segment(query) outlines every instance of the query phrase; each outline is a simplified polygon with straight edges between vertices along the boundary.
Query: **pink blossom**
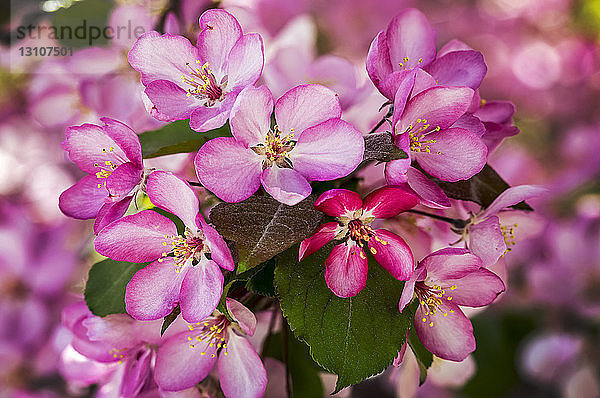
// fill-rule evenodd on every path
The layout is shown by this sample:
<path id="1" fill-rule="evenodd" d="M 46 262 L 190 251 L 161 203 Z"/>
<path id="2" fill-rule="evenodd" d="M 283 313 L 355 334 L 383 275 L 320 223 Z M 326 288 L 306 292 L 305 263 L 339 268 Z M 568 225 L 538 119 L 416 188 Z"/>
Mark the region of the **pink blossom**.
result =
<path id="1" fill-rule="evenodd" d="M 336 179 L 347 175 L 355 169 L 363 159 L 364 143 L 361 133 L 348 123 L 340 119 L 341 111 L 339 100 L 333 92 L 325 87 L 315 84 L 296 86 L 277 100 L 274 106 L 276 125 L 270 128 L 273 99 L 268 87 L 247 87 L 239 96 L 231 112 L 230 124 L 233 137 L 216 138 L 203 145 L 195 159 L 196 171 L 201 184 L 224 201 L 239 202 L 249 197 L 262 185 L 269 194 L 282 203 L 293 205 L 307 197 L 311 191 L 310 181 L 323 181 Z"/>
<path id="2" fill-rule="evenodd" d="M 333 239 L 346 241 L 333 247 L 325 265 L 325 278 L 328 286 L 338 297 L 353 297 L 365 287 L 368 270 L 368 262 L 363 247 L 366 244 L 378 263 L 383 267 L 397 280 L 407 280 L 412 276 L 414 265 L 413 255 L 409 247 L 401 237 L 384 229 L 374 229 L 369 225 L 377 218 L 390 218 L 417 205 L 417 197 L 403 188 L 395 187 L 385 187 L 372 192 L 363 201 L 357 193 L 343 189 L 335 189 L 327 191 L 320 196 L 315 203 L 315 208 L 332 217 L 336 217 L 336 221 L 322 224 L 312 236 L 302 241 L 299 250 L 299 261 L 318 250 Z"/>
<path id="3" fill-rule="evenodd" d="M 518 203 L 544 194 L 547 190 L 543 187 L 530 185 L 522 185 L 509 188 L 497 197 L 490 206 L 472 217 L 464 230 L 463 239 L 467 240 L 470 251 L 482 259 L 484 266 L 491 266 L 515 244 L 516 240 L 517 229 L 524 230 L 520 237 L 522 239 L 540 232 L 544 221 L 534 214 L 530 216 L 519 211 L 506 211 L 508 207 Z M 506 218 L 507 213 L 516 213 L 517 217 Z M 519 221 L 527 224 L 519 228 Z M 505 218 L 502 226 L 500 217 Z"/>
<path id="4" fill-rule="evenodd" d="M 385 31 L 381 31 L 373 41 L 367 56 L 367 71 L 372 81 L 384 96 L 393 101 L 399 86 L 413 74 L 416 78 L 416 94 L 425 87 L 429 87 L 437 84 L 451 86 L 463 86 L 477 89 L 486 74 L 487 70 L 482 53 L 469 49 L 459 48 L 453 49 L 443 48 L 436 58 L 435 32 L 423 14 L 415 9 L 406 9 L 394 17 Z"/>
<path id="5" fill-rule="evenodd" d="M 221 297 L 223 286 L 223 275 L 219 267 L 232 271 L 235 267 L 230 252 L 223 239 L 216 230 L 205 222 L 199 210 L 199 202 L 194 192 L 188 184 L 171 173 L 158 171 L 151 174 L 147 183 L 148 195 L 153 204 L 179 217 L 185 225 L 185 234 L 178 235 L 175 224 L 167 218 L 151 210 L 145 210 L 122 218 L 103 229 L 98 235 L 95 241 L 95 248 L 101 254 L 118 261 L 153 262 L 136 273 L 127 286 L 125 298 L 127 313 L 139 320 L 152 320 L 165 317 L 179 302 L 183 318 L 190 322 L 196 322 L 211 314 L 216 307 Z"/>
<path id="6" fill-rule="evenodd" d="M 141 82 L 146 87 L 145 93 L 161 115 L 160 120 L 173 120 L 190 119 L 190 126 L 197 131 L 207 131 L 222 126 L 226 121 L 238 94 L 243 88 L 254 84 L 260 76 L 264 60 L 262 38 L 257 34 L 242 34 L 242 30 L 237 20 L 230 14 L 223 10 L 211 9 L 202 14 L 199 21 L 201 31 L 195 48 L 185 37 L 168 34 L 161 35 L 155 31 L 148 32 L 139 37 L 129 54 L 129 61 L 133 68 L 141 72 Z"/>
<path id="7" fill-rule="evenodd" d="M 66 131 L 66 138 L 62 145 L 68 153 L 70 158 L 80 169 L 88 174 L 75 184 L 60 195 L 59 206 L 64 215 L 79 219 L 89 219 L 96 218 L 93 231 L 98 232 L 105 226 L 123 216 L 141 186 L 144 176 L 144 171 L 141 146 L 138 138 L 134 131 L 126 125 L 116 120 L 108 118 L 102 118 L 103 126 L 84 124 L 80 126 L 69 127 Z"/>
<path id="8" fill-rule="evenodd" d="M 226 398 L 251 397 L 261 397 L 265 390 L 267 382 L 266 371 L 259 356 L 245 337 L 253 335 L 256 327 L 256 319 L 253 313 L 237 301 L 227 298 L 226 303 L 230 318 L 217 311 L 212 315 L 197 323 L 189 325 L 189 331 L 179 333 L 168 339 L 159 349 L 156 361 L 155 376 L 157 384 L 165 391 L 177 391 L 192 387 L 206 377 L 216 364 L 218 368 L 221 387 Z"/>
<path id="9" fill-rule="evenodd" d="M 415 328 L 420 341 L 435 355 L 443 359 L 461 362 L 470 353 L 475 350 L 475 342 L 471 323 L 458 306 L 478 307 L 489 305 L 506 287 L 500 278 L 490 271 L 484 268 L 480 258 L 465 249 L 445 248 L 428 255 L 418 265 L 412 277 L 405 284 L 399 304 L 401 313 L 415 295 L 419 303 L 415 315 Z"/>

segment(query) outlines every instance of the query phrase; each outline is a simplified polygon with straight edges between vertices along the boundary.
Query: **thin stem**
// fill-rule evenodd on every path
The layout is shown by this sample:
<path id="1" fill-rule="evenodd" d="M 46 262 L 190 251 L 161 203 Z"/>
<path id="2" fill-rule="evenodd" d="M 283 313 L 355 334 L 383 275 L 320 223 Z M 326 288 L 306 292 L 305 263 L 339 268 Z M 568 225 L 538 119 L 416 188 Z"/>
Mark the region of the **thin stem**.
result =
<path id="1" fill-rule="evenodd" d="M 377 129 L 383 125 L 387 119 L 387 115 L 383 117 L 368 133 L 369 134 L 375 133 Z"/>
<path id="2" fill-rule="evenodd" d="M 202 184 L 198 182 L 191 181 L 187 181 L 189 185 L 193 186 L 202 187 Z"/>
<path id="3" fill-rule="evenodd" d="M 449 223 L 455 227 L 456 228 L 460 229 L 465 227 L 467 223 L 465 220 L 460 219 L 456 219 L 435 214 L 413 209 L 414 210 L 408 210 L 408 212 L 425 216 L 442 221 Z"/>

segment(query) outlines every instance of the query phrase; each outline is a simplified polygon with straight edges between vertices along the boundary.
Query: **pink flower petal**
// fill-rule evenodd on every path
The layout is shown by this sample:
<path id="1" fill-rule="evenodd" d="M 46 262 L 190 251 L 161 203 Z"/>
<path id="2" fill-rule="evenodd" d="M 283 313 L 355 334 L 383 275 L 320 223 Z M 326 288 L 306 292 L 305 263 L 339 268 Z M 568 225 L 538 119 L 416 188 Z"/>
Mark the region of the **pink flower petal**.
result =
<path id="1" fill-rule="evenodd" d="M 310 195 L 312 189 L 306 178 L 296 171 L 288 168 L 283 168 L 273 165 L 262 172 L 260 179 L 265 191 L 280 202 L 291 206 L 298 203 Z"/>
<path id="2" fill-rule="evenodd" d="M 496 263 L 499 258 L 505 253 L 507 247 L 500 226 L 498 217 L 492 216 L 479 223 L 472 225 L 468 228 L 469 238 L 469 248 L 471 252 L 481 258 L 483 266 L 490 266 Z"/>
<path id="3" fill-rule="evenodd" d="M 441 188 L 416 168 L 410 167 L 407 172 L 408 180 L 408 184 L 420 198 L 420 203 L 425 206 L 442 209 L 451 207 L 451 203 L 449 199 Z"/>
<path id="4" fill-rule="evenodd" d="M 393 93 L 394 109 L 392 120 L 392 125 L 394 128 L 394 134 L 396 124 L 402 114 L 412 92 L 415 84 L 416 70 L 407 70 L 400 72 L 396 72 L 385 80 L 384 84 L 386 88 L 391 84 L 391 79 L 397 80 L 397 83 L 392 84 L 390 88 L 390 93 Z"/>
<path id="5" fill-rule="evenodd" d="M 485 122 L 491 122 L 499 124 L 504 124 L 510 122 L 515 112 L 515 106 L 512 102 L 506 101 L 488 101 L 473 114 L 480 119 Z"/>
<path id="6" fill-rule="evenodd" d="M 418 94 L 409 101 L 396 127 L 396 133 L 400 133 L 408 130 L 410 126 L 415 127 L 418 119 L 425 119 L 431 130 L 437 127 L 443 130 L 449 127 L 465 113 L 469 107 L 474 93 L 472 89 L 465 87 L 451 87 L 437 86 L 428 89 Z"/>
<path id="7" fill-rule="evenodd" d="M 195 193 L 189 185 L 189 184 L 170 172 L 156 171 L 150 174 L 147 181 L 147 192 L 150 200 L 154 205 L 167 211 L 175 215 L 181 219 L 185 225 L 194 232 L 198 229 L 199 225 L 196 225 L 196 216 L 199 212 L 199 202 Z"/>
<path id="8" fill-rule="evenodd" d="M 418 94 L 432 87 L 438 86 L 438 84 L 434 77 L 422 69 L 416 69 L 415 81 L 413 89 L 410 97 L 414 97 Z"/>
<path id="9" fill-rule="evenodd" d="M 434 143 L 428 144 L 430 151 L 413 152 L 413 156 L 426 172 L 433 176 L 445 181 L 453 182 L 467 179 L 478 173 L 485 166 L 487 155 L 487 148 L 480 138 L 470 131 L 459 128 L 452 128 L 440 131 L 425 135 L 424 140 L 435 140 Z"/>
<path id="10" fill-rule="evenodd" d="M 264 61 L 264 54 L 262 38 L 258 33 L 244 35 L 237 41 L 229 54 L 228 63 L 228 86 L 230 90 L 234 91 L 254 84 L 259 78 L 263 69 Z"/>
<path id="11" fill-rule="evenodd" d="M 159 319 L 169 314 L 176 305 L 179 300 L 181 286 L 187 270 L 185 268 L 178 272 L 179 268 L 172 257 L 166 257 L 162 262 L 156 261 L 150 264 L 136 273 L 127 285 L 125 297 L 126 310 L 129 315 L 138 320 L 145 321 Z"/>
<path id="12" fill-rule="evenodd" d="M 197 44 L 198 52 L 202 62 L 208 62 L 211 69 L 219 75 L 223 75 L 226 71 L 225 68 L 228 57 L 232 49 L 236 43 L 242 36 L 242 30 L 237 20 L 230 14 L 224 10 L 214 9 L 209 9 L 200 16 L 199 23 L 201 32 L 198 37 Z"/>
<path id="13" fill-rule="evenodd" d="M 440 306 L 435 314 L 427 314 L 423 311 L 422 306 L 419 306 L 415 314 L 415 328 L 419 339 L 427 349 L 440 358 L 455 361 L 463 361 L 469 354 L 475 350 L 476 346 L 471 323 L 457 305 L 446 301 Z"/>
<path id="14" fill-rule="evenodd" d="M 175 36 L 167 33 L 161 36 L 157 31 L 151 31 L 141 35 L 133 46 L 128 55 L 129 62 L 133 68 L 141 73 L 141 78 L 142 84 L 146 85 L 155 80 L 167 80 L 173 82 L 181 82 L 181 75 L 187 75 L 190 71 L 186 63 L 194 66 L 199 57 L 197 49 L 184 36 Z"/>
<path id="15" fill-rule="evenodd" d="M 228 119 L 229 115 L 239 91 L 235 91 L 233 92 L 228 92 L 222 102 L 218 102 L 211 107 L 203 106 L 197 107 L 192 113 L 190 117 L 190 126 L 194 131 L 203 132 L 222 127 Z"/>
<path id="16" fill-rule="evenodd" d="M 409 158 L 407 159 L 399 159 L 390 161 L 386 163 L 385 168 L 385 176 L 386 182 L 390 185 L 400 185 L 406 183 L 408 179 L 407 172 L 409 168 L 411 163 L 411 159 Z"/>
<path id="17" fill-rule="evenodd" d="M 198 341 L 194 338 L 198 335 L 198 331 L 190 331 L 177 334 L 167 339 L 165 343 L 160 347 L 157 354 L 154 374 L 155 380 L 158 385 L 162 390 L 171 391 L 180 391 L 191 387 L 203 380 L 210 373 L 214 366 L 217 359 L 216 354 L 217 349 L 216 345 L 209 347 L 209 341 Z M 187 339 L 192 338 L 193 344 Z"/>
<path id="18" fill-rule="evenodd" d="M 134 397 L 138 395 L 152 376 L 153 349 L 148 347 L 142 347 L 137 350 L 127 359 L 120 388 L 120 395 L 124 397 Z"/>
<path id="19" fill-rule="evenodd" d="M 143 169 L 142 150 L 138 135 L 129 126 L 117 120 L 105 117 L 99 119 L 104 123 L 103 130 L 105 134 L 115 141 L 124 152 L 128 160 L 140 169 Z"/>
<path id="20" fill-rule="evenodd" d="M 59 200 L 59 209 L 66 215 L 78 219 L 88 219 L 95 218 L 108 197 L 108 192 L 104 185 L 105 180 L 97 178 L 95 175 L 87 175 L 75 184 L 60 194 Z"/>
<path id="21" fill-rule="evenodd" d="M 415 83 L 416 70 L 414 69 L 395 71 L 382 80 L 378 88 L 383 95 L 391 101 L 398 102 L 399 107 L 399 111 L 398 115 L 400 115 L 408 98 L 408 96 L 411 92 Z M 401 94 L 397 94 L 399 90 Z"/>
<path id="22" fill-rule="evenodd" d="M 199 322 L 212 314 L 220 300 L 223 289 L 224 278 L 219 267 L 214 261 L 208 260 L 203 260 L 198 264 L 189 268 L 188 269 L 181 285 L 180 300 L 181 313 L 184 320 L 191 323 Z"/>
<path id="23" fill-rule="evenodd" d="M 381 83 L 387 76 L 393 72 L 393 69 L 389 57 L 389 49 L 387 45 L 386 33 L 384 31 L 380 31 L 371 44 L 367 55 L 366 64 L 366 68 L 369 76 L 375 85 L 375 86 L 379 88 Z"/>
<path id="24" fill-rule="evenodd" d="M 99 126 L 91 124 L 84 124 L 80 126 L 73 126 L 66 129 L 65 140 L 62 145 L 65 150 L 69 153 L 69 157 L 81 170 L 91 174 L 95 174 L 111 164 L 118 166 L 127 161 L 127 155 L 121 148 L 116 141 L 106 134 L 103 128 Z"/>
<path id="25" fill-rule="evenodd" d="M 106 226 L 115 221 L 119 219 L 125 214 L 131 203 L 133 196 L 128 196 L 117 202 L 109 202 L 104 204 L 99 211 L 94 224 L 94 233 L 97 234 Z"/>
<path id="26" fill-rule="evenodd" d="M 243 144 L 230 137 L 212 139 L 201 147 L 195 159 L 195 166 L 197 175 L 201 184 L 221 199 L 230 202 L 239 202 L 251 196 L 260 187 L 260 176 L 262 172 L 262 162 L 263 158 L 250 149 L 246 148 Z"/>
<path id="27" fill-rule="evenodd" d="M 429 284 L 436 283 L 441 286 L 446 279 L 458 279 L 482 267 L 481 259 L 467 250 L 458 248 L 443 248 L 425 257 L 421 262 L 419 267 L 424 267 L 427 272 L 427 279 Z"/>
<path id="28" fill-rule="evenodd" d="M 363 201 L 358 193 L 345 189 L 332 189 L 321 194 L 314 204 L 315 208 L 323 212 L 328 215 L 335 217 L 345 216 L 350 217 L 352 216 L 354 212 L 362 208 Z"/>
<path id="29" fill-rule="evenodd" d="M 167 218 L 151 210 L 145 210 L 138 213 L 124 217 L 118 220 L 102 229 L 94 241 L 95 249 L 101 254 L 118 261 L 144 262 L 156 260 L 161 257 L 162 253 L 168 250 L 168 246 L 163 245 L 163 242 L 171 242 L 163 235 L 176 235 L 177 231 L 174 223 Z"/>
<path id="30" fill-rule="evenodd" d="M 267 383 L 267 377 L 265 369 L 259 356 L 247 340 L 243 337 L 239 336 L 229 329 L 229 336 L 227 344 L 227 355 L 222 352 L 219 356 L 218 363 L 219 377 L 222 390 L 227 397 L 237 397 L 258 398 L 262 397 L 265 391 Z"/>
<path id="31" fill-rule="evenodd" d="M 402 238 L 395 234 L 384 229 L 379 229 L 374 231 L 377 237 L 369 239 L 368 246 L 376 261 L 395 278 L 402 281 L 406 281 L 410 279 L 413 274 L 415 266 L 414 258 L 409 246 Z"/>
<path id="32" fill-rule="evenodd" d="M 467 113 L 462 116 L 454 123 L 452 127 L 456 127 L 464 129 L 469 131 L 481 138 L 486 132 L 486 128 L 479 118 L 476 117 L 471 114 Z"/>
<path id="33" fill-rule="evenodd" d="M 487 209 L 477 216 L 480 219 L 488 217 L 496 214 L 503 209 L 521 202 L 522 201 L 541 196 L 548 193 L 548 189 L 541 186 L 531 185 L 521 185 L 512 187 L 506 190 L 499 195 Z"/>
<path id="34" fill-rule="evenodd" d="M 235 266 L 230 250 L 225 241 L 215 228 L 205 222 L 200 213 L 198 215 L 201 228 L 204 234 L 210 250 L 211 259 L 221 267 L 232 272 L 234 270 Z"/>
<path id="35" fill-rule="evenodd" d="M 415 9 L 406 9 L 393 18 L 388 27 L 386 33 L 392 67 L 396 70 L 403 67 L 407 68 L 422 67 L 429 64 L 434 58 L 436 52 L 435 33 L 425 16 L 419 11 Z"/>
<path id="36" fill-rule="evenodd" d="M 226 305 L 229 312 L 235 321 L 239 324 L 242 329 L 248 336 L 252 336 L 256 328 L 257 321 L 255 315 L 249 309 L 239 302 L 231 298 L 226 298 Z"/>
<path id="37" fill-rule="evenodd" d="M 405 282 L 401 296 L 399 302 L 399 312 L 403 312 L 404 308 L 413 300 L 414 295 L 414 291 L 416 282 L 424 280 L 426 275 L 426 271 L 424 267 L 420 266 L 413 272 L 413 274 L 410 279 Z"/>
<path id="38" fill-rule="evenodd" d="M 337 222 L 331 222 L 320 225 L 319 227 L 312 236 L 303 240 L 300 244 L 299 251 L 299 261 L 301 261 L 306 257 L 314 253 L 334 238 L 337 232 L 339 225 Z"/>
<path id="39" fill-rule="evenodd" d="M 327 285 L 334 294 L 342 298 L 355 296 L 365 287 L 368 273 L 368 264 L 366 256 L 362 248 L 354 244 L 351 243 L 335 245 L 326 261 L 325 278 Z"/>
<path id="40" fill-rule="evenodd" d="M 492 272 L 484 268 L 480 269 L 469 273 L 461 278 L 457 279 L 447 279 L 444 286 L 447 296 L 457 305 L 462 305 L 472 307 L 479 307 L 487 305 L 491 303 L 506 289 L 502 279 Z"/>
<path id="41" fill-rule="evenodd" d="M 363 211 L 367 214 L 377 218 L 388 218 L 393 217 L 416 206 L 418 203 L 418 199 L 415 194 L 401 187 L 384 187 L 376 190 L 369 194 L 363 201 Z"/>
<path id="42" fill-rule="evenodd" d="M 131 192 L 141 181 L 143 174 L 143 170 L 139 168 L 131 162 L 127 162 L 122 164 L 116 168 L 106 180 L 106 189 L 108 190 L 110 198 L 121 198 L 131 193 Z"/>
<path id="43" fill-rule="evenodd" d="M 252 147 L 258 144 L 264 144 L 267 133 L 270 129 L 271 115 L 273 108 L 273 102 L 272 95 L 267 86 L 264 85 L 257 88 L 250 86 L 241 91 L 237 98 L 230 115 L 230 124 L 232 134 L 239 143 L 243 143 L 247 147 Z"/>
<path id="44" fill-rule="evenodd" d="M 167 116 L 171 120 L 182 120 L 190 118 L 193 112 L 199 107 L 203 106 L 204 101 L 197 99 L 194 95 L 187 96 L 188 92 L 173 82 L 166 80 L 154 80 L 146 85 L 145 93 L 160 114 Z"/>
<path id="45" fill-rule="evenodd" d="M 336 94 L 326 87 L 316 84 L 310 84 L 297 86 L 288 91 L 280 98 L 275 102 L 275 118 L 284 136 L 290 133 L 294 133 L 296 138 L 299 139 L 304 130 L 332 118 L 339 118 L 341 115 L 341 107 Z"/>
<path id="46" fill-rule="evenodd" d="M 311 181 L 326 181 L 344 177 L 354 170 L 363 159 L 364 147 L 364 140 L 361 133 L 350 124 L 340 119 L 331 119 L 303 131 L 289 156 L 295 170 Z"/>
<path id="47" fill-rule="evenodd" d="M 481 83 L 487 72 L 487 67 L 484 61 L 483 56 L 480 52 L 471 50 L 465 51 L 456 51 L 450 52 L 438 58 L 424 68 L 440 85 L 453 86 L 465 86 L 477 89 Z"/>

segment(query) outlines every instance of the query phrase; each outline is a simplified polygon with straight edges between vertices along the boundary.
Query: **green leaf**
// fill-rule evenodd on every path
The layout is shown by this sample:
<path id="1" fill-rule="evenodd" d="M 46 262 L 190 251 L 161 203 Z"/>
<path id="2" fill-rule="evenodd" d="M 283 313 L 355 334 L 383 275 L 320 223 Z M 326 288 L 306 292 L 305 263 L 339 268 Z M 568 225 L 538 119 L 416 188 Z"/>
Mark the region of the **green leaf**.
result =
<path id="1" fill-rule="evenodd" d="M 287 333 L 288 364 L 292 387 L 292 398 L 304 398 L 321 397 L 323 394 L 323 388 L 321 380 L 319 376 L 320 367 L 314 362 L 310 355 L 308 347 L 303 343 L 297 340 L 291 333 Z M 285 362 L 283 357 L 284 337 L 282 333 L 276 333 L 270 336 L 270 342 L 267 350 L 263 355 Z"/>
<path id="2" fill-rule="evenodd" d="M 386 131 L 367 135 L 364 137 L 365 143 L 364 161 L 369 161 L 374 160 L 382 162 L 388 162 L 393 160 L 404 159 L 408 158 L 408 155 L 394 143 L 394 138 L 392 134 Z"/>
<path id="3" fill-rule="evenodd" d="M 138 136 L 142 146 L 143 158 L 151 158 L 179 153 L 189 153 L 197 151 L 204 143 L 211 139 L 230 135 L 229 125 L 226 124 L 220 128 L 201 133 L 193 131 L 189 126 L 189 121 L 185 120 L 170 123 L 157 130 L 147 131 Z"/>
<path id="4" fill-rule="evenodd" d="M 173 310 L 171 313 L 164 317 L 163 323 L 161 327 L 161 336 L 162 336 L 170 325 L 176 320 L 178 316 L 181 312 L 180 306 L 178 304 Z"/>
<path id="5" fill-rule="evenodd" d="M 107 259 L 93 265 L 89 272 L 88 280 L 86 284 L 84 296 L 88 307 L 93 314 L 102 317 L 110 314 L 119 313 L 125 313 L 125 304 L 124 300 L 126 287 L 128 283 L 136 272 L 150 263 L 137 264 L 139 263 L 121 262 Z"/>
<path id="6" fill-rule="evenodd" d="M 433 361 L 433 354 L 427 350 L 423 344 L 419 340 L 414 328 L 411 328 L 408 338 L 408 343 L 416 358 L 419 366 L 420 374 L 420 386 L 425 382 L 427 376 L 427 372 Z"/>
<path id="7" fill-rule="evenodd" d="M 72 4 L 69 8 L 62 8 L 51 14 L 51 24 L 56 30 L 42 30 L 40 34 L 42 38 L 55 37 L 62 45 L 75 48 L 84 48 L 94 46 L 100 46 L 108 43 L 108 37 L 102 32 L 107 23 L 108 15 L 113 5 L 113 1 L 101 0 L 86 0 L 86 1 Z M 128 34 L 134 37 L 134 31 L 137 25 L 133 24 L 130 30 L 122 33 L 124 35 Z M 37 35 L 35 30 L 33 35 Z"/>
<path id="8" fill-rule="evenodd" d="M 312 234 L 319 224 L 323 214 L 319 211 L 315 210 L 313 204 L 315 200 L 315 196 L 310 196 L 294 206 L 289 206 L 281 203 L 269 196 L 253 196 L 241 203 L 222 203 L 214 207 L 210 213 L 210 219 L 218 231 L 224 238 L 235 242 L 239 255 L 239 260 L 237 272 L 240 273 L 266 261 L 304 239 Z"/>
<path id="9" fill-rule="evenodd" d="M 262 295 L 271 297 L 275 296 L 274 277 L 275 261 L 269 260 L 264 268 L 249 278 L 246 284 L 246 288 L 250 291 L 254 293 Z"/>
<path id="10" fill-rule="evenodd" d="M 412 318 L 398 311 L 398 300 L 401 294 L 403 283 L 396 280 L 380 266 L 373 261 L 370 265 L 366 287 L 356 297 L 340 298 L 331 293 L 324 280 L 325 262 L 334 244 L 330 243 L 316 253 L 298 263 L 298 245 L 276 257 L 275 284 L 282 311 L 295 335 L 309 345 L 312 357 L 323 368 L 338 375 L 336 392 L 345 387 L 359 382 L 386 369 L 391 364 L 403 345 L 408 328 L 412 325 Z"/>
<path id="11" fill-rule="evenodd" d="M 450 198 L 475 202 L 485 208 L 489 206 L 501 193 L 511 187 L 508 183 L 502 179 L 492 167 L 487 164 L 479 173 L 467 180 L 454 182 L 448 182 L 433 178 L 432 179 Z M 521 202 L 511 207 L 516 209 L 530 211 L 534 210 L 526 203 Z"/>

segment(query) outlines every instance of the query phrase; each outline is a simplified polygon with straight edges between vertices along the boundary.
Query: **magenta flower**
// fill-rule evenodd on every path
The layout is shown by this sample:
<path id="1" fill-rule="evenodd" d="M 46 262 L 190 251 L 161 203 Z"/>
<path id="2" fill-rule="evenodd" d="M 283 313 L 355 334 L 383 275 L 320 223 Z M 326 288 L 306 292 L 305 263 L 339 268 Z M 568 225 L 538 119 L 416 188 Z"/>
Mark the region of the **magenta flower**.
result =
<path id="1" fill-rule="evenodd" d="M 207 131 L 222 126 L 226 121 L 237 96 L 243 88 L 254 84 L 260 76 L 264 61 L 262 38 L 257 34 L 242 34 L 242 30 L 237 20 L 225 10 L 210 9 L 203 13 L 199 19 L 200 31 L 196 48 L 184 37 L 167 34 L 161 35 L 155 31 L 148 32 L 140 36 L 127 57 L 132 67 L 140 72 L 142 84 L 146 87 L 145 92 L 160 114 L 160 120 L 175 120 L 190 119 L 190 127 L 197 131 Z"/>
<path id="2" fill-rule="evenodd" d="M 419 302 L 415 315 L 415 329 L 420 340 L 428 350 L 440 358 L 455 361 L 462 361 L 476 348 L 472 325 L 459 306 L 478 307 L 490 304 L 505 288 L 504 283 L 497 275 L 482 267 L 481 259 L 465 249 L 445 248 L 428 255 L 419 264 L 412 277 L 405 284 L 399 303 L 399 310 L 402 312 L 415 296 Z"/>
<path id="3" fill-rule="evenodd" d="M 125 298 L 127 312 L 137 320 L 152 320 L 165 317 L 179 302 L 183 318 L 189 322 L 198 322 L 213 312 L 221 297 L 223 286 L 223 275 L 218 266 L 231 271 L 235 267 L 229 250 L 223 239 L 216 230 L 205 222 L 199 210 L 199 202 L 194 192 L 188 184 L 171 173 L 158 171 L 151 174 L 147 183 L 148 195 L 153 204 L 179 217 L 185 225 L 185 235 L 178 235 L 175 224 L 167 218 L 151 210 L 146 210 L 125 217 L 109 225 L 100 232 L 95 241 L 95 248 L 101 254 L 118 261 L 144 262 L 154 261 L 136 273 L 127 286 Z"/>
<path id="4" fill-rule="evenodd" d="M 245 336 L 252 336 L 256 328 L 256 319 L 253 313 L 237 301 L 227 298 L 226 305 L 232 321 L 218 311 L 200 322 L 189 326 L 190 330 L 175 335 L 167 340 L 159 349 L 155 367 L 155 378 L 158 385 L 165 391 L 180 391 L 191 387 L 205 378 L 217 363 L 221 388 L 227 398 L 235 398 L 242 397 L 257 398 L 262 396 L 266 388 L 267 378 L 265 369 L 260 358 Z"/>
<path id="5" fill-rule="evenodd" d="M 340 297 L 353 297 L 365 287 L 368 271 L 368 261 L 363 247 L 366 244 L 378 263 L 383 267 L 397 280 L 407 280 L 413 275 L 414 261 L 410 248 L 402 238 L 384 229 L 374 229 L 369 225 L 377 218 L 390 218 L 415 206 L 418 202 L 417 197 L 403 188 L 395 187 L 385 187 L 372 192 L 363 201 L 357 193 L 343 189 L 335 189 L 327 191 L 320 196 L 315 203 L 315 208 L 332 217 L 336 217 L 336 221 L 322 224 L 313 235 L 301 242 L 299 252 L 299 261 L 317 251 L 328 242 L 334 239 L 346 241 L 335 246 L 326 261 L 325 279 L 328 286 L 334 294 Z"/>
<path id="6" fill-rule="evenodd" d="M 481 211 L 470 219 L 463 233 L 463 239 L 467 240 L 469 249 L 472 253 L 478 256 L 482 259 L 484 266 L 490 266 L 496 263 L 502 255 L 511 250 L 511 246 L 515 244 L 515 232 L 519 225 L 513 224 L 501 225 L 498 214 L 509 207 L 521 202 L 544 194 L 547 190 L 543 187 L 531 185 L 522 185 L 509 188 L 499 195 L 487 209 Z M 530 217 L 529 224 L 524 233 L 534 233 L 540 230 L 539 225 L 544 221 L 537 219 L 535 215 Z M 527 218 L 527 215 L 523 215 L 522 218 Z"/>
<path id="7" fill-rule="evenodd" d="M 474 89 L 478 88 L 487 71 L 486 65 L 480 52 L 460 47 L 453 49 L 447 46 L 436 56 L 435 33 L 425 16 L 418 9 L 406 9 L 393 18 L 385 31 L 380 31 L 372 43 L 367 56 L 366 66 L 369 76 L 375 85 L 384 96 L 393 101 L 399 86 L 408 78 L 412 76 L 416 78 L 416 88 L 415 94 L 425 87 L 430 87 L 437 84 L 452 86 L 466 86 Z"/>
<path id="8" fill-rule="evenodd" d="M 231 112 L 230 124 L 233 137 L 216 138 L 203 145 L 196 156 L 195 163 L 198 179 L 207 189 L 223 200 L 230 202 L 239 202 L 251 196 L 262 184 L 266 191 L 277 200 L 288 205 L 295 205 L 311 193 L 310 181 L 333 180 L 347 175 L 355 169 L 363 159 L 364 141 L 360 132 L 350 124 L 340 119 L 341 111 L 339 100 L 332 91 L 320 85 L 313 84 L 297 86 L 286 93 L 275 102 L 274 111 L 277 124 L 271 130 L 270 125 L 273 100 L 271 93 L 266 86 L 246 88 L 239 96 Z"/>
<path id="9" fill-rule="evenodd" d="M 116 120 L 108 118 L 102 118 L 103 126 L 87 124 L 67 128 L 65 140 L 62 145 L 68 153 L 70 158 L 80 169 L 88 174 L 75 184 L 60 195 L 59 206 L 64 215 L 79 219 L 87 219 L 96 218 L 93 230 L 97 233 L 109 223 L 122 217 L 140 188 L 144 179 L 144 171 L 141 146 L 137 134 L 126 125 Z"/>
<path id="10" fill-rule="evenodd" d="M 118 381 L 120 397 L 135 397 L 150 390 L 156 391 L 157 387 L 153 376 L 156 353 L 159 347 L 171 336 L 185 329 L 184 323 L 180 318 L 170 325 L 165 334 L 161 336 L 162 319 L 147 322 L 137 321 L 128 315 L 124 314 L 112 314 L 102 318 L 92 314 L 84 302 L 77 302 L 64 308 L 62 312 L 62 324 L 73 334 L 71 342 L 73 349 L 88 359 L 105 364 L 116 363 L 123 365 L 122 377 Z"/>

